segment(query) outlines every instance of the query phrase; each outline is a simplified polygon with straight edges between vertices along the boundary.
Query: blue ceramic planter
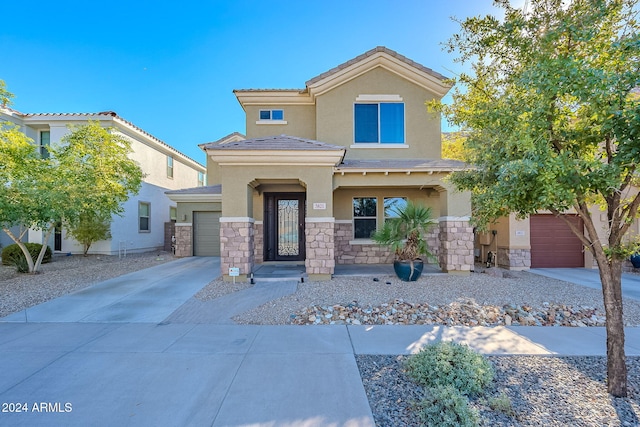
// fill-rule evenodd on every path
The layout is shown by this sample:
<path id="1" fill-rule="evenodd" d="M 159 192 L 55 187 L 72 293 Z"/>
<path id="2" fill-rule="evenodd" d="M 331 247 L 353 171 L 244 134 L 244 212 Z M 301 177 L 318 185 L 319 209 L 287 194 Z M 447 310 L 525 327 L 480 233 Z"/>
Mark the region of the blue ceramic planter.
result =
<path id="1" fill-rule="evenodd" d="M 640 253 L 635 253 L 637 254 L 631 255 L 630 260 L 634 268 L 640 268 Z"/>
<path id="2" fill-rule="evenodd" d="M 421 275 L 423 270 L 424 264 L 422 260 L 418 259 L 413 261 L 413 267 L 411 261 L 394 261 L 394 270 L 397 276 L 403 281 L 416 281 Z"/>

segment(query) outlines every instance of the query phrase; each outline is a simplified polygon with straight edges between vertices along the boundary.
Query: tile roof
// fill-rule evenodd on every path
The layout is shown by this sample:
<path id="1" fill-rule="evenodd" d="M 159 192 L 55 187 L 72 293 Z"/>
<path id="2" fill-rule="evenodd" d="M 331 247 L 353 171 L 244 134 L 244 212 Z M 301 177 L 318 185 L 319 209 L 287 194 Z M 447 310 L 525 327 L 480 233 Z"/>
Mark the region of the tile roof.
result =
<path id="1" fill-rule="evenodd" d="M 396 58 L 397 59 L 430 75 L 441 80 L 445 80 L 448 78 L 400 54 L 393 50 L 383 46 L 379 46 L 360 55 L 337 66 L 309 80 L 305 83 L 307 87 L 318 81 L 323 79 L 344 69 L 369 57 L 378 53 L 385 53 Z"/>
<path id="2" fill-rule="evenodd" d="M 365 169 L 394 170 L 408 170 L 412 169 L 423 170 L 456 170 L 465 168 L 467 165 L 463 162 L 455 160 L 443 159 L 393 159 L 387 160 L 384 159 L 380 160 L 345 160 L 340 165 L 336 166 L 336 171 L 354 169 L 361 170 Z"/>
<path id="3" fill-rule="evenodd" d="M 228 150 L 303 150 L 307 151 L 330 150 L 344 150 L 345 147 L 325 143 L 318 141 L 296 137 L 285 135 L 261 137 L 222 144 L 211 143 L 204 145 L 204 149 L 215 150 L 215 149 Z"/>
<path id="4" fill-rule="evenodd" d="M 166 191 L 165 194 L 221 194 L 221 184 L 210 186 L 203 186 L 183 189 Z"/>
<path id="5" fill-rule="evenodd" d="M 108 116 L 125 125 L 143 134 L 166 148 L 203 167 L 205 167 L 201 163 L 186 155 L 175 148 L 149 133 L 141 128 L 121 117 L 114 111 L 106 111 L 94 113 L 23 113 L 4 106 L 4 108 L 24 118 L 29 118 L 40 117 L 44 118 L 49 117 L 67 117 L 78 116 L 82 117 L 101 116 Z"/>

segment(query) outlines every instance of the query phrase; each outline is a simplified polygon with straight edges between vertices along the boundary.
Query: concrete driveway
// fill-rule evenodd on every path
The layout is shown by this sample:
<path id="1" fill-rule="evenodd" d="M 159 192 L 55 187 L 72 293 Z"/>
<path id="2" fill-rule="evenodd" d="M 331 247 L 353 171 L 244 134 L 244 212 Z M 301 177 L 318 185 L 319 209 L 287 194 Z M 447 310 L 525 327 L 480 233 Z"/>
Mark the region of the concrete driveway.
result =
<path id="1" fill-rule="evenodd" d="M 530 272 L 555 279 L 561 280 L 590 288 L 602 290 L 598 269 L 576 268 L 536 268 L 529 270 Z M 640 275 L 626 273 L 622 273 L 622 289 L 623 297 L 638 300 L 640 300 Z"/>

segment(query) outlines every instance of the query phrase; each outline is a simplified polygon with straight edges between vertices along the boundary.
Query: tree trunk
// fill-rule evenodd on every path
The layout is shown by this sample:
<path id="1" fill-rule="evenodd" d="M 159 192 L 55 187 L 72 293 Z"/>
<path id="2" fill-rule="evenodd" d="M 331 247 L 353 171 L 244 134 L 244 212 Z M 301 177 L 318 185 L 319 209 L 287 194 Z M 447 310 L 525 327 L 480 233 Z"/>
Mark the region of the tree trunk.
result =
<path id="1" fill-rule="evenodd" d="M 622 261 L 613 257 L 609 263 L 605 260 L 604 265 L 600 265 L 603 260 L 597 259 L 599 267 L 603 293 L 606 318 L 607 348 L 607 384 L 608 392 L 616 397 L 627 397 L 627 372 L 625 352 L 624 346 L 625 342 L 625 336 L 623 314 L 623 306 L 621 285 Z"/>
<path id="2" fill-rule="evenodd" d="M 34 272 L 34 262 L 28 250 L 25 245 L 21 240 L 23 238 L 25 232 L 21 233 L 19 237 L 17 237 L 12 233 L 10 229 L 3 227 L 3 229 L 7 234 L 19 247 L 23 253 L 27 262 L 29 271 L 30 273 Z"/>

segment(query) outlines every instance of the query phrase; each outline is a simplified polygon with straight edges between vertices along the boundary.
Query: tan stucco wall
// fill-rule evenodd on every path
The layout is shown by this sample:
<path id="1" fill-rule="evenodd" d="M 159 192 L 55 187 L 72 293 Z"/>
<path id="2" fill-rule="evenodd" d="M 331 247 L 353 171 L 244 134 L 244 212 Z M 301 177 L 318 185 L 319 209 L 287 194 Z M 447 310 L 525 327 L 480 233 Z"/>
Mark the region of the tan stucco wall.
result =
<path id="1" fill-rule="evenodd" d="M 358 95 L 400 95 L 405 105 L 405 142 L 409 148 L 383 148 L 384 144 L 378 149 L 353 148 L 347 151 L 346 158 L 441 158 L 440 121 L 438 114 L 427 113 L 425 102 L 433 99 L 433 94 L 394 73 L 378 67 L 316 98 L 316 132 L 318 140 L 329 143 L 348 147 L 354 144 L 354 104 Z"/>
<path id="2" fill-rule="evenodd" d="M 432 208 L 434 220 L 439 217 L 439 206 L 440 202 L 438 193 L 436 191 L 429 193 L 425 190 L 421 190 L 417 188 L 387 188 L 371 187 L 369 188 L 351 188 L 339 189 L 334 192 L 334 212 L 336 220 L 352 220 L 353 216 L 353 203 L 352 201 L 354 197 L 375 197 L 378 199 L 377 204 L 377 220 L 380 225 L 384 219 L 384 197 L 404 197 L 415 202 L 420 202 L 425 205 Z"/>
<path id="3" fill-rule="evenodd" d="M 222 210 L 221 202 L 197 203 L 199 202 L 177 202 L 177 223 L 193 223 L 193 211 L 216 211 L 218 212 Z"/>
<path id="4" fill-rule="evenodd" d="M 257 166 L 221 166 L 222 178 L 223 217 L 254 217 L 256 209 L 262 208 L 260 203 L 254 203 L 255 193 L 262 192 L 262 187 L 255 190 L 250 186 L 264 182 L 268 184 L 275 180 L 280 181 L 284 184 L 299 184 L 306 188 L 307 206 L 307 217 L 332 217 L 333 208 L 332 185 L 332 167 L 324 166 Z M 313 203 L 325 203 L 326 209 L 321 210 L 313 210 Z M 274 189 L 276 187 L 272 186 L 268 188 Z"/>
<path id="5" fill-rule="evenodd" d="M 285 134 L 310 139 L 316 139 L 315 122 L 316 118 L 315 113 L 315 107 L 311 105 L 249 105 L 245 106 L 246 118 L 246 135 L 248 139 L 252 138 Z M 267 109 L 282 109 L 284 112 L 284 120 L 288 124 L 257 124 L 259 117 L 259 110 L 264 110 Z"/>

